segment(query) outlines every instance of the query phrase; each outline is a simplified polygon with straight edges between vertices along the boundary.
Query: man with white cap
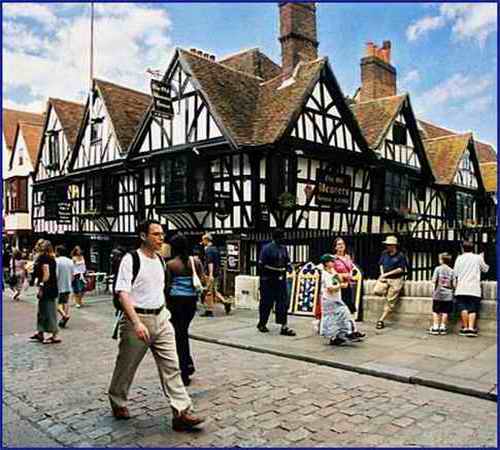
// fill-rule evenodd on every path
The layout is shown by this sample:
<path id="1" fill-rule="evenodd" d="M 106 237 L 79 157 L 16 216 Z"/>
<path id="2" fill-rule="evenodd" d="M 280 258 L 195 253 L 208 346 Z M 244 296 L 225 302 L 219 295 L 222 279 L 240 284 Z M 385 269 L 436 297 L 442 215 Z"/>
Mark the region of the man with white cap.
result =
<path id="1" fill-rule="evenodd" d="M 379 279 L 387 283 L 388 289 L 386 297 L 387 301 L 384 306 L 384 310 L 376 325 L 377 330 L 385 327 L 384 321 L 394 308 L 400 296 L 403 285 L 403 277 L 408 268 L 408 263 L 406 258 L 399 250 L 399 244 L 396 236 L 388 236 L 384 242 L 386 249 L 382 254 L 379 261 L 380 275 Z"/>

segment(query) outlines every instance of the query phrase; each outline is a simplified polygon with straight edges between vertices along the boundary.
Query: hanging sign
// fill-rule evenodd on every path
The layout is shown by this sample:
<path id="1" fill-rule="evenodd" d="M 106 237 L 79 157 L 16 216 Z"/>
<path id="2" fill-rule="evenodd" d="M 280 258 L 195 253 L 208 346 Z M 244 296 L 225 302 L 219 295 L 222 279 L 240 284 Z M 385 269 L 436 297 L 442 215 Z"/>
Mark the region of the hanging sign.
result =
<path id="1" fill-rule="evenodd" d="M 346 209 L 351 205 L 351 178 L 349 175 L 341 174 L 337 174 L 330 170 L 318 169 L 317 172 L 317 178 L 316 201 L 317 205 L 339 210 Z"/>
<path id="2" fill-rule="evenodd" d="M 171 86 L 159 80 L 151 79 L 151 92 L 153 99 L 154 110 L 154 114 L 164 118 L 170 119 L 174 116 L 173 104 L 171 96 Z"/>

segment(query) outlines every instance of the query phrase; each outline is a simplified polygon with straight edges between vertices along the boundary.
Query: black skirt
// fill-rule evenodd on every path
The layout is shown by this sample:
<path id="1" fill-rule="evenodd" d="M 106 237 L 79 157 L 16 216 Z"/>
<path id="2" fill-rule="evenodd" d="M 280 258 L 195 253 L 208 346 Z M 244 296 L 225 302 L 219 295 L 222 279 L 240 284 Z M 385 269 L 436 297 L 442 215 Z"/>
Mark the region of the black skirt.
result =
<path id="1" fill-rule="evenodd" d="M 357 311 L 353 297 L 352 293 L 352 289 L 350 285 L 349 287 L 341 289 L 341 297 L 343 302 L 347 307 L 349 310 L 351 314 L 353 314 Z"/>

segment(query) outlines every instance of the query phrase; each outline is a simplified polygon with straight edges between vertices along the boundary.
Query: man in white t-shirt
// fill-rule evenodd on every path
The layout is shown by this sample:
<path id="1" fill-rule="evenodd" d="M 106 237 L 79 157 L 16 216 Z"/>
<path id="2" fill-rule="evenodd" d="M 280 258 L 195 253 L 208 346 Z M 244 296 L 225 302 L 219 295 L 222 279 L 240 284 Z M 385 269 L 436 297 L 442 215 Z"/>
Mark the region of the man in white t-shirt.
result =
<path id="1" fill-rule="evenodd" d="M 142 243 L 137 251 L 140 263 L 139 270 L 133 281 L 133 258 L 131 253 L 124 256 L 119 268 L 115 290 L 119 295 L 124 315 L 120 325 L 120 337 L 119 350 L 111 383 L 108 392 L 114 417 L 118 419 L 129 419 L 130 415 L 126 406 L 129 390 L 136 371 L 148 349 L 152 351 L 159 371 L 161 384 L 165 395 L 169 398 L 173 413 L 172 428 L 177 431 L 188 431 L 202 423 L 203 419 L 193 416 L 190 411 L 192 404 L 181 377 L 176 347 L 174 330 L 169 320 L 170 315 L 165 306 L 165 267 L 157 252 L 161 249 L 164 239 L 164 233 L 161 224 L 156 221 L 146 221 L 138 226 L 138 233 Z"/>
<path id="2" fill-rule="evenodd" d="M 457 282 L 455 292 L 457 308 L 460 312 L 462 321 L 462 328 L 459 334 L 469 337 L 475 337 L 478 333 L 475 326 L 477 314 L 479 311 L 481 296 L 481 272 L 487 272 L 490 268 L 485 262 L 482 254 L 478 255 L 473 253 L 473 244 L 468 241 L 463 241 L 463 247 L 464 253 L 457 258 L 454 267 L 454 271 Z"/>
<path id="3" fill-rule="evenodd" d="M 72 259 L 68 258 L 69 253 L 65 246 L 61 245 L 58 245 L 55 250 L 57 255 L 56 260 L 56 270 L 59 296 L 58 303 L 58 311 L 61 315 L 61 319 L 58 325 L 62 328 L 65 328 L 70 318 L 70 311 L 69 298 L 72 291 L 72 285 L 74 265 Z"/>

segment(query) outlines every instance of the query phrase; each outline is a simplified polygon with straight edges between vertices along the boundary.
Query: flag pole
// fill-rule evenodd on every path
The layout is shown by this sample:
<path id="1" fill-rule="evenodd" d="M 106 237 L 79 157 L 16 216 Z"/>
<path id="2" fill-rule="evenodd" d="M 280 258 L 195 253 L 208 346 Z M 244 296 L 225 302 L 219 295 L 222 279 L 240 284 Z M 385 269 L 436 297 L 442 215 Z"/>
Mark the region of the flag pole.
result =
<path id="1" fill-rule="evenodd" d="M 90 17 L 90 62 L 89 85 L 89 113 L 90 135 L 91 139 L 92 116 L 93 106 L 93 93 L 94 59 L 94 2 L 92 1 L 90 5 L 91 6 Z"/>

